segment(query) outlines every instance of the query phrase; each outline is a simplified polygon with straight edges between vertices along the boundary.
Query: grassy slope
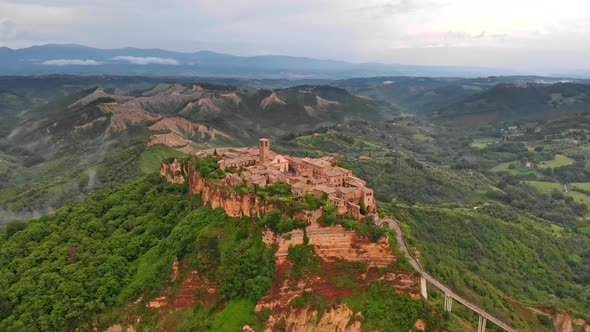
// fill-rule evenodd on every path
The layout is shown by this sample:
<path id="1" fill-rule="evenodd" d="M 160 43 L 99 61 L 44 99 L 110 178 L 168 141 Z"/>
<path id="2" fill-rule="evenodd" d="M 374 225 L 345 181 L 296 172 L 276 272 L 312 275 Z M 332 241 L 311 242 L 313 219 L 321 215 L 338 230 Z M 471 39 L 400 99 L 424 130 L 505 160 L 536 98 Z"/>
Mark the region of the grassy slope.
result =
<path id="1" fill-rule="evenodd" d="M 391 210 L 400 220 L 409 224 L 413 234 L 408 240 L 418 246 L 422 251 L 425 268 L 463 295 L 483 305 L 488 310 L 526 330 L 536 331 L 540 330 L 530 312 L 526 313 L 522 304 L 510 300 L 502 294 L 507 294 L 525 304 L 544 304 L 553 303 L 559 307 L 574 308 L 580 314 L 586 314 L 587 300 L 590 288 L 579 281 L 576 271 L 582 271 L 583 267 L 579 258 L 584 249 L 578 246 L 590 245 L 590 239 L 584 239 L 574 235 L 563 235 L 567 238 L 556 239 L 549 226 L 539 227 L 534 220 L 522 219 L 517 223 L 506 222 L 486 215 L 462 209 L 445 209 L 429 207 L 416 207 L 392 205 Z M 554 294 L 560 294 L 561 299 L 556 299 Z"/>
<path id="2" fill-rule="evenodd" d="M 159 171 L 162 162 L 165 158 L 172 157 L 182 157 L 186 155 L 170 147 L 159 145 L 153 146 L 147 149 L 141 154 L 138 166 L 140 171 L 144 174 L 148 174 Z"/>
<path id="3" fill-rule="evenodd" d="M 573 159 L 561 154 L 556 154 L 554 159 L 542 162 L 539 167 L 544 168 L 550 167 L 554 168 L 573 164 L 574 160 Z"/>

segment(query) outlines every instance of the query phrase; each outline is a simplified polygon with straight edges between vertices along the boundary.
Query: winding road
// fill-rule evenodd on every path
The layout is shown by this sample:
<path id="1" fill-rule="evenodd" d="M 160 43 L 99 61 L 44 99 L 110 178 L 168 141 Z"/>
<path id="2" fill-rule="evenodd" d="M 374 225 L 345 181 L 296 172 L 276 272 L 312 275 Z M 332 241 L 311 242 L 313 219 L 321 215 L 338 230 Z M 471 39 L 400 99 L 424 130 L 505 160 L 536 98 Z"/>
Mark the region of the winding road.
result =
<path id="1" fill-rule="evenodd" d="M 512 332 L 516 332 L 516 330 L 497 318 L 488 313 L 476 305 L 460 296 L 425 271 L 420 264 L 411 253 L 407 244 L 403 236 L 403 232 L 398 221 L 390 217 L 386 217 L 381 219 L 376 220 L 374 224 L 381 225 L 386 222 L 391 229 L 395 230 L 397 241 L 402 251 L 414 269 L 420 273 L 423 278 L 428 282 L 443 292 L 445 295 L 450 297 L 477 313 L 482 317 L 492 322 L 507 331 Z"/>

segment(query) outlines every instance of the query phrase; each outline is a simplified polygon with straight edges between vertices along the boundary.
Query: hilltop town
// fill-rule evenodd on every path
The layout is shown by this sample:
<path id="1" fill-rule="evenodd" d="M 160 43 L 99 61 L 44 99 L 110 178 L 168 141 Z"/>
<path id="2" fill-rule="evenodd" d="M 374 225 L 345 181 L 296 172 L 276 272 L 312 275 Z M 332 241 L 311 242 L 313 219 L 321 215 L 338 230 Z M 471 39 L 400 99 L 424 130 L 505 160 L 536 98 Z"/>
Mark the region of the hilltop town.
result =
<path id="1" fill-rule="evenodd" d="M 337 214 L 348 214 L 357 219 L 361 219 L 365 213 L 376 214 L 376 209 L 373 190 L 367 187 L 365 181 L 352 175 L 352 171 L 341 167 L 336 164 L 336 159 L 332 157 L 312 158 L 303 158 L 278 154 L 270 149 L 270 139 L 261 138 L 257 147 L 239 148 L 222 148 L 203 150 L 197 153 L 198 157 L 213 156 L 219 157 L 218 166 L 220 170 L 233 170 L 225 176 L 225 183 L 231 186 L 245 184 L 251 188 L 259 187 L 263 188 L 270 184 L 277 183 L 289 184 L 293 196 L 311 194 L 318 198 L 327 197 L 328 203 L 335 206 Z"/>

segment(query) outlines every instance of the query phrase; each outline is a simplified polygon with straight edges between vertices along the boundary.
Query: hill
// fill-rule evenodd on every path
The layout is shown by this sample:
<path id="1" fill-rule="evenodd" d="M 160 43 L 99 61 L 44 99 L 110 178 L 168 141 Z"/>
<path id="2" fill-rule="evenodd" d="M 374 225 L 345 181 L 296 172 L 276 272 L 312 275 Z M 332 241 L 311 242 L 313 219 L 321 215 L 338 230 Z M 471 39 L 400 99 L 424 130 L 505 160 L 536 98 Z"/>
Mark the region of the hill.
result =
<path id="1" fill-rule="evenodd" d="M 542 119 L 551 113 L 569 111 L 586 111 L 590 109 L 590 85 L 573 83 L 539 84 L 528 83 L 520 85 L 514 84 L 499 84 L 485 92 L 471 96 L 440 109 L 434 113 L 438 120 L 442 120 L 465 126 L 474 125 L 484 125 L 489 123 L 502 121 L 529 120 Z"/>
<path id="2" fill-rule="evenodd" d="M 289 217 L 276 212 L 260 217 L 229 218 L 222 210 L 203 205 L 199 196 L 187 193 L 187 186 L 168 184 L 156 174 L 95 194 L 79 205 L 73 205 L 28 223 L 13 223 L 0 230 L 0 284 L 4 290 L 0 295 L 0 330 L 32 329 L 42 331 L 119 328 L 132 326 L 137 330 L 153 329 L 160 330 L 239 331 L 247 324 L 251 330 L 280 329 L 297 330 L 307 326 L 316 326 L 321 330 L 340 328 L 379 330 L 408 330 L 415 325 L 426 325 L 433 330 L 442 330 L 448 321 L 435 307 L 419 298 L 419 279 L 400 255 L 394 235 L 369 224 L 358 224 L 365 228 L 376 230 L 377 237 L 368 238 L 339 226 L 324 226 L 290 221 Z M 286 220 L 297 229 L 276 228 L 279 222 L 282 226 Z M 30 250 L 20 250 L 21 245 L 28 246 Z"/>
<path id="3" fill-rule="evenodd" d="M 207 130 L 204 124 L 229 133 L 221 136 L 227 138 L 231 136 L 247 141 L 252 132 L 257 135 L 282 134 L 290 131 L 310 129 L 356 119 L 380 120 L 390 118 L 396 109 L 368 98 L 353 95 L 340 88 L 325 86 L 302 86 L 273 90 L 259 90 L 221 85 L 160 83 L 153 88 L 137 92 L 123 93 L 116 89 L 95 88 L 71 95 L 34 109 L 21 116 L 23 123 L 12 131 L 10 139 L 22 142 L 45 141 L 52 145 L 53 151 L 65 148 L 71 143 L 80 144 L 76 137 L 89 140 L 99 138 L 137 126 L 154 131 L 171 131 L 176 137 L 185 134 L 194 136 L 194 128 L 205 134 Z M 178 126 L 192 127 L 185 133 L 180 133 Z M 171 146 L 178 146 L 186 144 L 167 144 Z M 176 121 L 174 128 L 170 127 Z"/>
<path id="4" fill-rule="evenodd" d="M 42 99 L 27 109 L 19 104 L 34 99 L 34 92 L 29 90 L 29 97 L 19 98 L 12 94 L 6 98 L 16 105 L 3 108 L 11 120 L 5 122 L 4 138 L 0 139 L 0 165 L 4 182 L 0 188 L 2 222 L 14 218 L 27 218 L 50 211 L 67 202 L 82 200 L 87 193 L 125 178 L 134 177 L 158 163 L 164 151 L 179 151 L 173 153 L 193 153 L 197 150 L 221 146 L 242 146 L 254 142 L 261 136 L 280 136 L 296 130 L 309 130 L 361 118 L 377 120 L 389 119 L 396 110 L 386 104 L 352 94 L 340 88 L 325 86 L 303 86 L 271 90 L 225 85 L 162 83 L 139 90 L 132 88 L 146 85 L 143 79 L 129 78 L 105 88 L 91 88 L 46 102 Z M 133 168 L 135 171 L 118 174 L 111 169 L 116 166 Z M 39 88 L 39 95 L 62 94 L 64 90 L 55 91 Z M 26 91 L 16 83 L 12 90 Z M 30 182 L 34 173 L 36 181 Z"/>
<path id="5" fill-rule="evenodd" d="M 552 84 L 567 81 L 582 83 L 588 83 L 582 80 L 574 80 L 562 78 L 530 76 L 512 76 L 469 78 L 419 77 L 405 77 L 394 76 L 390 77 L 358 78 L 334 81 L 332 85 L 344 88 L 354 93 L 365 95 L 375 99 L 386 101 L 398 107 L 405 112 L 419 116 L 428 116 L 433 113 L 451 107 L 482 94 L 499 84 L 520 85 L 531 83 L 542 84 Z"/>
<path id="6" fill-rule="evenodd" d="M 152 49 L 125 48 L 117 49 L 100 49 L 78 45 L 48 44 L 19 49 L 2 48 L 0 52 L 0 75 L 72 74 L 79 75 L 129 75 L 152 76 L 190 76 L 293 79 L 308 78 L 312 79 L 394 75 L 425 76 L 474 76 L 508 74 L 500 70 L 472 67 L 432 66 L 419 66 L 392 64 L 370 63 L 357 64 L 341 61 L 275 55 L 237 56 L 206 51 L 200 51 L 191 53 Z"/>

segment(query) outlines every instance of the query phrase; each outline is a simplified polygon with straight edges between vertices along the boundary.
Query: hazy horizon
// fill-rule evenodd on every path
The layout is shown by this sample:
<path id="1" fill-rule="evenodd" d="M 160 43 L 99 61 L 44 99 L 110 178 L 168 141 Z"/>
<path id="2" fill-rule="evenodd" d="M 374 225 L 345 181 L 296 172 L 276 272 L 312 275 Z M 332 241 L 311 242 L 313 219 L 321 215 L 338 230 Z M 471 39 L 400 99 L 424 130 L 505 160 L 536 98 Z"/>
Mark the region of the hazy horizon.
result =
<path id="1" fill-rule="evenodd" d="M 17 2 L 0 0 L 0 46 L 20 48 L 51 43 L 63 44 L 72 43 L 107 49 L 126 47 L 155 48 L 186 52 L 204 50 L 244 56 L 273 54 L 337 60 L 358 63 L 372 62 L 438 66 L 468 66 L 511 69 L 521 72 L 535 72 L 556 73 L 590 69 L 590 3 L 581 0 L 547 1 L 515 1 L 419 0 L 367 1 L 363 2 L 326 0 L 316 1 L 283 1 L 257 0 L 248 2 L 230 1 L 121 1 L 26 0 Z"/>

